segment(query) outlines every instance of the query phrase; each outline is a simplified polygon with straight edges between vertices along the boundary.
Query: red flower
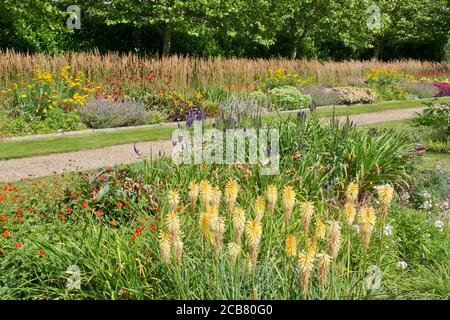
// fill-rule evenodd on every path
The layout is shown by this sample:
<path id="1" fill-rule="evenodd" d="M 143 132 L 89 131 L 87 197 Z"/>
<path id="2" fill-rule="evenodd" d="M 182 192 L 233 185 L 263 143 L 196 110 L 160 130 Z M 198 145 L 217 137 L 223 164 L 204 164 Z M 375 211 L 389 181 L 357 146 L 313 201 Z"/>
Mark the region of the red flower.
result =
<path id="1" fill-rule="evenodd" d="M 66 220 L 66 216 L 64 215 L 60 215 L 59 218 L 61 221 L 65 221 Z"/>
<path id="2" fill-rule="evenodd" d="M 117 205 L 120 210 L 123 206 L 123 204 L 120 200 Z"/>
<path id="3" fill-rule="evenodd" d="M 22 248 L 22 244 L 18 243 L 17 244 L 16 242 L 15 247 L 18 249 Z"/>
<path id="4" fill-rule="evenodd" d="M 6 198 L 3 194 L 0 194 L 0 201 L 4 201 Z"/>
<path id="5" fill-rule="evenodd" d="M 19 215 L 23 213 L 24 212 L 20 209 L 19 208 L 16 212 L 18 213 L 16 214 L 20 214 Z"/>
<path id="6" fill-rule="evenodd" d="M 40 249 L 42 250 L 39 250 L 39 254 L 42 255 L 44 255 L 45 251 L 44 253 L 44 250 Z"/>
<path id="7" fill-rule="evenodd" d="M 97 212 L 97 216 L 100 217 L 104 216 L 103 215 L 103 211 L 101 210 L 100 210 Z"/>
<path id="8" fill-rule="evenodd" d="M 75 193 L 71 195 L 71 199 L 75 199 L 79 196 Z"/>
<path id="9" fill-rule="evenodd" d="M 135 240 L 136 239 L 136 235 L 134 233 L 131 237 L 131 240 Z"/>
<path id="10" fill-rule="evenodd" d="M 139 228 L 136 228 L 135 232 L 136 234 L 140 234 L 142 232 L 142 228 L 141 227 L 137 227 Z"/>
<path id="11" fill-rule="evenodd" d="M 22 223 L 23 221 L 23 217 L 18 217 L 17 220 Z"/>
<path id="12" fill-rule="evenodd" d="M 69 214 L 70 213 L 74 210 L 70 207 L 67 207 L 66 210 Z"/>
<path id="13" fill-rule="evenodd" d="M 5 185 L 2 189 L 3 191 L 7 191 L 8 189 L 7 185 L 6 187 Z"/>
<path id="14" fill-rule="evenodd" d="M 6 230 L 5 229 L 2 233 L 2 236 L 5 238 L 9 237 L 10 235 L 8 231 Z"/>
<path id="15" fill-rule="evenodd" d="M 182 210 L 182 208 L 180 207 L 178 207 L 178 212 L 181 212 Z"/>
<path id="16" fill-rule="evenodd" d="M 85 210 L 86 208 L 87 210 L 88 206 L 86 202 L 82 202 L 82 206 Z"/>
<path id="17" fill-rule="evenodd" d="M 156 228 L 155 224 L 152 224 L 151 227 L 151 228 L 153 232 Z"/>
<path id="18" fill-rule="evenodd" d="M 9 220 L 8 219 L 6 215 L 4 214 L 2 214 L 1 219 L 2 222 Z"/>

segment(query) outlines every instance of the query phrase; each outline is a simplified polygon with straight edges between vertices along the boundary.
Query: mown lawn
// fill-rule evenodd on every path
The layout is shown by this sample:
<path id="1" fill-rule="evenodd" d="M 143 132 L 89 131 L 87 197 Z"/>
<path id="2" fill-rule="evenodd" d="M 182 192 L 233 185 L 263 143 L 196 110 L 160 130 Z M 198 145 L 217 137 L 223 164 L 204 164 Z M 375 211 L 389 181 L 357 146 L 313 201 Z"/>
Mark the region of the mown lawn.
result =
<path id="1" fill-rule="evenodd" d="M 49 154 L 100 148 L 115 145 L 160 140 L 169 139 L 175 126 L 159 126 L 155 127 L 131 129 L 112 132 L 95 133 L 83 135 L 48 138 L 36 140 L 30 140 L 0 143 L 0 159 L 8 159 L 21 158 Z M 365 113 L 378 112 L 389 110 L 405 109 L 418 107 L 424 105 L 425 102 L 432 100 L 427 100 L 382 102 L 373 104 L 363 105 L 328 107 L 321 108 L 317 110 L 317 114 L 322 117 L 331 117 L 334 112 L 336 116 L 353 115 Z M 263 122 L 268 122 L 280 118 L 286 118 L 293 113 L 284 113 L 277 115 L 267 115 L 263 116 Z M 437 99 L 443 102 L 450 102 L 450 97 Z"/>

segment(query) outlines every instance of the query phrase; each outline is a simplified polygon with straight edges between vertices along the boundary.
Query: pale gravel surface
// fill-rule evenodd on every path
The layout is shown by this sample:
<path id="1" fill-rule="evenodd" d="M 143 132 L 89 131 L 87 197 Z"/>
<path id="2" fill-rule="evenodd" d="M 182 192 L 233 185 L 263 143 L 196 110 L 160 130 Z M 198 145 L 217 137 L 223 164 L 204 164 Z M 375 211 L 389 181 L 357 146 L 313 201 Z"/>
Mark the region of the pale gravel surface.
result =
<path id="1" fill-rule="evenodd" d="M 145 158 L 158 157 L 161 149 L 162 154 L 171 155 L 172 143 L 169 141 L 152 141 L 146 142 L 136 143 L 136 147 L 140 152 L 142 156 L 138 156 L 134 151 L 134 144 L 129 144 L 113 146 L 99 149 L 85 150 L 73 152 L 53 154 L 20 159 L 0 160 L 0 181 L 5 182 L 14 182 L 30 176 L 35 178 L 52 175 L 54 173 L 62 173 L 66 171 L 80 171 L 105 167 L 116 164 L 125 164 L 140 161 Z M 355 115 L 350 116 L 350 119 L 360 124 L 370 124 L 380 122 L 406 119 L 415 117 L 416 113 L 422 111 L 423 107 L 398 110 L 392 110 L 380 112 Z"/>

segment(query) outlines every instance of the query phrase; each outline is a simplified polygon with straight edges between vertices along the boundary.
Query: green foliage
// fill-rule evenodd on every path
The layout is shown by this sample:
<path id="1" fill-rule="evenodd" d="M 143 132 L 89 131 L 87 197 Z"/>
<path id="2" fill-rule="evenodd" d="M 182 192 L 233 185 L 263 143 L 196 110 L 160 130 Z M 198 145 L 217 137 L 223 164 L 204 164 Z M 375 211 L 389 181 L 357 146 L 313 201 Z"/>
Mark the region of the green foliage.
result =
<path id="1" fill-rule="evenodd" d="M 450 139 L 450 104 L 439 104 L 429 103 L 423 112 L 419 114 L 413 121 L 413 125 L 418 126 L 424 126 L 432 129 L 433 137 L 436 141 L 440 141 L 444 143 L 448 146 L 448 142 Z"/>
<path id="2" fill-rule="evenodd" d="M 15 116 L 4 116 L 0 118 L 0 137 L 20 136 L 40 134 L 55 133 L 59 130 L 66 131 L 74 131 L 88 128 L 81 122 L 78 112 L 67 112 L 58 108 L 48 110 L 44 119 L 27 113 L 19 114 Z"/>
<path id="3" fill-rule="evenodd" d="M 306 108 L 311 105 L 312 101 L 310 95 L 302 95 L 296 87 L 289 86 L 277 87 L 271 90 L 269 94 L 270 101 L 282 110 L 294 110 L 299 109 Z"/>

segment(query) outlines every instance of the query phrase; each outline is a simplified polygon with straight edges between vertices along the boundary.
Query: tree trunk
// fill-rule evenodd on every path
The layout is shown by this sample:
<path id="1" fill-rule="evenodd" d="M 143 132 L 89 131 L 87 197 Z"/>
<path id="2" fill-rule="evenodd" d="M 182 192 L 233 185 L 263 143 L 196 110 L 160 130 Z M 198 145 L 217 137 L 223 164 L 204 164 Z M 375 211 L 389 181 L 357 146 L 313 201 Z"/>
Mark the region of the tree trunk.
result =
<path id="1" fill-rule="evenodd" d="M 297 55 L 297 44 L 298 43 L 294 42 L 291 47 L 289 57 L 290 55 L 290 59 L 295 59 Z"/>
<path id="2" fill-rule="evenodd" d="M 162 35 L 163 45 L 162 56 L 165 57 L 169 56 L 171 51 L 171 40 L 172 32 L 170 24 L 165 24 L 162 29 Z"/>

